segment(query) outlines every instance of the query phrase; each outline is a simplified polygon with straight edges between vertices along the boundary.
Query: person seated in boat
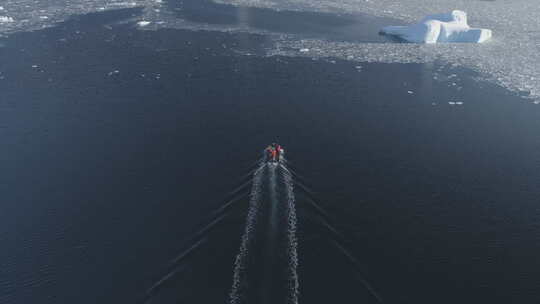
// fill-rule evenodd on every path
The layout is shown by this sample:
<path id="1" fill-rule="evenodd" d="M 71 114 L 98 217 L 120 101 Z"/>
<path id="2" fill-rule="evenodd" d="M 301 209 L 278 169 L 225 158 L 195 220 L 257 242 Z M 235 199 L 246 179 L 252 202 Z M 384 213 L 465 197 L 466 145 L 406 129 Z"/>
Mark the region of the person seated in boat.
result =
<path id="1" fill-rule="evenodd" d="M 276 155 L 275 148 L 273 146 L 269 145 L 265 150 L 265 152 L 266 162 L 270 162 L 274 160 Z"/>
<path id="2" fill-rule="evenodd" d="M 275 147 L 276 153 L 276 160 L 278 163 L 281 159 L 282 154 L 283 150 L 279 144 L 275 144 L 274 149 Z"/>
<path id="3" fill-rule="evenodd" d="M 272 147 L 271 152 L 271 162 L 277 162 L 277 151 L 275 147 Z"/>

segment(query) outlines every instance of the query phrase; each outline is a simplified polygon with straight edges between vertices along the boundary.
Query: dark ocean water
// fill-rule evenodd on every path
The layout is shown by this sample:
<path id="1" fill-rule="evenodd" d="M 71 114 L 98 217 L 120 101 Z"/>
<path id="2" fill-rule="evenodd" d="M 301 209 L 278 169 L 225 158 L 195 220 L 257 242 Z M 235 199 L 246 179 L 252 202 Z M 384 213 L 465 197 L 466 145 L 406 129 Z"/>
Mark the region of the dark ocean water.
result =
<path id="1" fill-rule="evenodd" d="M 48 29 L 11 35 L 1 41 L 0 54 L 0 165 L 0 303 L 136 303 L 165 270 L 167 263 L 185 248 L 187 242 L 238 185 L 266 144 L 278 140 L 285 148 L 290 161 L 349 240 L 348 247 L 361 265 L 363 275 L 387 303 L 537 303 L 540 298 L 540 210 L 537 205 L 540 179 L 539 108 L 494 85 L 476 80 L 472 72 L 443 66 L 443 73 L 460 75 L 462 90 L 432 79 L 440 64 L 389 64 L 359 63 L 306 58 L 260 56 L 273 42 L 267 35 L 170 29 L 140 31 L 131 23 L 117 23 L 141 13 L 138 8 L 81 16 Z M 309 213 L 299 211 L 299 262 L 300 304 L 374 302 L 346 260 L 308 220 Z M 225 303 L 231 287 L 234 258 L 237 253 L 245 217 L 241 211 L 225 220 L 164 292 L 179 303 Z M 309 23 L 287 24 L 299 19 L 285 16 L 283 23 L 262 23 L 254 26 L 298 33 L 297 26 L 316 37 L 341 33 L 346 41 L 350 29 L 326 15 L 312 15 Z M 205 7 L 195 5 L 181 17 L 199 22 Z M 259 20 L 273 20 L 276 16 L 262 10 Z M 367 33 L 364 40 L 388 42 Z M 464 105 L 448 105 L 458 99 Z"/>

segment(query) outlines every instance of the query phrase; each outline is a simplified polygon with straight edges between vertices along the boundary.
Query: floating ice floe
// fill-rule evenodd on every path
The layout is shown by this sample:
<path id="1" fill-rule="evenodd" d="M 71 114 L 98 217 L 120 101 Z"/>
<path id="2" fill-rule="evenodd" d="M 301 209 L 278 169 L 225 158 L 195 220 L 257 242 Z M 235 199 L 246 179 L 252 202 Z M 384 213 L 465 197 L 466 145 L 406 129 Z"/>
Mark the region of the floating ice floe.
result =
<path id="1" fill-rule="evenodd" d="M 419 23 L 407 26 L 388 26 L 381 29 L 381 33 L 394 36 L 410 42 L 419 43 L 440 43 L 459 42 L 482 43 L 488 40 L 492 37 L 492 33 L 490 29 L 472 28 L 467 24 L 467 14 L 463 11 L 455 10 L 449 13 L 429 15 L 422 19 Z"/>
<path id="2" fill-rule="evenodd" d="M 137 22 L 137 25 L 141 27 L 144 27 L 150 24 L 152 22 L 146 21 L 141 21 Z"/>
<path id="3" fill-rule="evenodd" d="M 12 17 L 4 16 L 0 16 L 0 23 L 7 23 L 14 22 L 14 19 Z"/>

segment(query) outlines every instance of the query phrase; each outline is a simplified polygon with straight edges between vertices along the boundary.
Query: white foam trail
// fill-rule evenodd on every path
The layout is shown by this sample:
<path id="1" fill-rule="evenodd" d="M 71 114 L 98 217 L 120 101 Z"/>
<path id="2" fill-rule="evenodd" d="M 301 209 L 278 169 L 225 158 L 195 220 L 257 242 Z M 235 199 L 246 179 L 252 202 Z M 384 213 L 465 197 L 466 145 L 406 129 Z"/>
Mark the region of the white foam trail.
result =
<path id="1" fill-rule="evenodd" d="M 277 166 L 273 164 L 269 164 L 269 201 L 267 213 L 268 219 L 268 225 L 266 228 L 266 238 L 264 248 L 264 257 L 261 261 L 263 264 L 263 268 L 261 280 L 261 284 L 262 288 L 260 297 L 261 304 L 275 304 L 271 301 L 276 301 L 272 298 L 274 290 L 272 289 L 275 272 L 275 265 L 274 261 L 278 255 L 276 250 L 280 250 L 275 246 L 279 246 L 280 214 L 280 201 L 278 198 L 277 173 Z"/>
<path id="2" fill-rule="evenodd" d="M 297 228 L 297 220 L 295 204 L 294 187 L 294 183 L 291 175 L 285 166 L 281 165 L 283 172 L 284 183 L 286 187 L 287 203 L 286 205 L 288 218 L 288 227 L 287 231 L 288 245 L 287 251 L 289 258 L 289 279 L 288 283 L 289 291 L 289 297 L 288 302 L 292 304 L 298 304 L 299 285 L 297 272 L 298 262 L 297 246 L 298 246 L 296 234 Z"/>
<path id="3" fill-rule="evenodd" d="M 249 208 L 247 217 L 245 230 L 242 237 L 240 249 L 235 261 L 233 276 L 233 283 L 230 295 L 230 304 L 240 304 L 247 303 L 248 288 L 246 280 L 248 269 L 247 269 L 250 258 L 250 249 L 256 241 L 256 228 L 259 216 L 262 211 L 262 181 L 266 171 L 269 174 L 270 207 L 269 212 L 270 221 L 269 231 L 284 231 L 283 238 L 279 242 L 285 246 L 282 250 L 285 250 L 284 255 L 287 260 L 287 280 L 285 284 L 287 298 L 285 304 L 298 304 L 299 284 L 297 270 L 298 265 L 297 242 L 296 234 L 297 228 L 297 222 L 294 191 L 294 183 L 291 174 L 284 165 L 264 164 L 255 172 Z M 286 188 L 281 190 L 285 194 L 284 201 L 278 198 L 281 182 Z M 269 237 L 267 245 L 269 250 L 271 250 L 275 235 Z M 266 269 L 265 271 L 267 278 L 272 278 L 272 269 Z M 279 218 L 285 220 L 285 226 L 281 226 Z M 263 285 L 270 282 L 263 281 Z M 265 172 L 263 168 L 268 168 Z"/>
<path id="4" fill-rule="evenodd" d="M 234 264 L 233 279 L 233 283 L 230 295 L 230 304 L 238 304 L 242 302 L 242 296 L 244 293 L 244 285 L 242 285 L 243 278 L 246 270 L 250 244 L 253 240 L 253 236 L 260 207 L 261 184 L 263 175 L 262 169 L 267 165 L 263 163 L 254 174 L 252 190 L 250 194 L 250 203 L 244 232 L 242 236 L 240 248 Z"/>

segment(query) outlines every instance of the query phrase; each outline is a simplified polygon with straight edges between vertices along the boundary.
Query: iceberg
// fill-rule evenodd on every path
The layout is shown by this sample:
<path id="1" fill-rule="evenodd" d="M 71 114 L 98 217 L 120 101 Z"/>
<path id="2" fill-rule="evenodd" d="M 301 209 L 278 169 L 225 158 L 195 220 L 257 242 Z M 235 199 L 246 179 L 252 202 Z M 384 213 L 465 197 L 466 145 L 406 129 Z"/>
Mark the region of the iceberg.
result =
<path id="1" fill-rule="evenodd" d="M 468 25 L 466 11 L 455 10 L 449 13 L 429 15 L 422 19 L 419 23 L 407 26 L 388 26 L 381 29 L 380 33 L 397 37 L 406 41 L 416 43 L 451 43 L 455 42 L 472 43 L 482 43 L 488 40 L 492 37 L 492 31 L 488 29 L 472 28 Z"/>

